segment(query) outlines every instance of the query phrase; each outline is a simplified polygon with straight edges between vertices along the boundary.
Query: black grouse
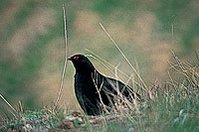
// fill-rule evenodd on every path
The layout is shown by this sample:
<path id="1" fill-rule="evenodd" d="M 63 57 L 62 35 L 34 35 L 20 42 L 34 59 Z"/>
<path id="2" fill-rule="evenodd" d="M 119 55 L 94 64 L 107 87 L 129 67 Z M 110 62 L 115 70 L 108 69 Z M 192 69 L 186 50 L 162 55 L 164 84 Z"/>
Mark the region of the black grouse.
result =
<path id="1" fill-rule="evenodd" d="M 106 106 L 106 110 L 111 111 L 112 108 L 113 110 L 115 103 L 116 99 L 120 94 L 120 97 L 124 97 L 129 100 L 128 101 L 132 102 L 132 98 L 140 98 L 140 95 L 134 92 L 129 86 L 124 84 L 120 81 L 107 77 L 98 72 L 93 65 L 86 56 L 85 56 L 81 54 L 76 54 L 67 59 L 71 61 L 73 61 L 72 62 L 76 70 L 75 77 L 75 93 L 78 101 L 81 107 L 87 115 L 99 115 L 103 113 L 101 112 L 105 112 L 105 108 Z"/>

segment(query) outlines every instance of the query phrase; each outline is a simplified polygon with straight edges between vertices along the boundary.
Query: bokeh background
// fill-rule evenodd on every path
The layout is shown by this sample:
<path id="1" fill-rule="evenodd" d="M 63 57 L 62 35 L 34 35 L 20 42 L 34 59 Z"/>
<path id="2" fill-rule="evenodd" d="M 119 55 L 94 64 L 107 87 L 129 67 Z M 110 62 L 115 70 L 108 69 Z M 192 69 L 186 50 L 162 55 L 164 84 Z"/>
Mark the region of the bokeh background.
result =
<path id="1" fill-rule="evenodd" d="M 193 63 L 197 59 L 195 52 L 199 51 L 199 0 L 104 0 L 38 0 L 1 0 L 0 7 L 0 92 L 13 106 L 17 105 L 18 101 L 22 101 L 25 108 L 36 108 L 51 104 L 56 99 L 59 88 L 64 61 L 63 15 L 62 10 L 62 4 L 65 3 L 67 7 L 69 39 L 69 54 L 80 53 L 89 54 L 88 49 L 109 62 L 114 66 L 119 66 L 118 68 L 131 76 L 132 70 L 112 43 L 101 29 L 98 22 L 102 22 L 114 39 L 131 62 L 137 69 L 147 85 L 151 85 L 155 82 L 163 82 L 167 80 L 168 76 L 167 72 L 170 67 L 169 62 L 172 58 L 171 50 L 174 50 L 180 59 Z M 79 108 L 74 95 L 73 82 L 74 69 L 71 63 L 68 63 L 62 102 L 70 109 L 74 109 Z M 90 58 L 98 70 L 110 76 L 115 76 L 95 59 Z M 4 107 L 4 101 L 0 100 L 0 106 L 2 110 Z"/>

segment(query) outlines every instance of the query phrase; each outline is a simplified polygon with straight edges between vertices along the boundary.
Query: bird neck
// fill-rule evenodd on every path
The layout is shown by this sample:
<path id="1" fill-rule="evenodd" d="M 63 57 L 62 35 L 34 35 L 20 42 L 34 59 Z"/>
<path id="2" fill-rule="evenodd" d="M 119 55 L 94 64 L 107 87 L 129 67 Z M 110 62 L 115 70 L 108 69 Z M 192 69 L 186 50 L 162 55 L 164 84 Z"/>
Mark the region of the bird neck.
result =
<path id="1" fill-rule="evenodd" d="M 96 69 L 92 66 L 93 67 L 86 67 L 83 65 L 81 66 L 76 67 L 76 72 L 80 74 L 87 75 L 91 75 L 95 70 Z"/>
<path id="2" fill-rule="evenodd" d="M 90 61 L 82 61 L 82 63 L 79 63 L 73 62 L 75 68 L 77 73 L 86 74 L 92 74 L 90 73 L 94 72 L 95 68 Z"/>
<path id="3" fill-rule="evenodd" d="M 93 72 L 92 71 L 84 70 L 78 70 L 77 68 L 76 73 L 84 75 L 89 75 L 90 76 Z"/>

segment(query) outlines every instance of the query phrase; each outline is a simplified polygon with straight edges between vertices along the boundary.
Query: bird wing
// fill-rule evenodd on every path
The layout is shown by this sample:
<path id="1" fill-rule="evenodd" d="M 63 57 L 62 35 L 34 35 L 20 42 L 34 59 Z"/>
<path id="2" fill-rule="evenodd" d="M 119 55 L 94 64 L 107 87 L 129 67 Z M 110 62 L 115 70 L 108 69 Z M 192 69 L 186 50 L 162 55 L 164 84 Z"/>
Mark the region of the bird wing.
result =
<path id="1" fill-rule="evenodd" d="M 108 88 L 109 86 L 109 90 L 115 93 L 118 93 L 119 92 L 129 100 L 132 100 L 132 98 L 137 98 L 139 101 L 141 98 L 141 96 L 133 90 L 134 89 L 127 84 L 125 84 L 118 80 L 112 79 L 114 78 L 106 77 L 106 80 L 107 84 L 105 85 L 109 85 Z"/>

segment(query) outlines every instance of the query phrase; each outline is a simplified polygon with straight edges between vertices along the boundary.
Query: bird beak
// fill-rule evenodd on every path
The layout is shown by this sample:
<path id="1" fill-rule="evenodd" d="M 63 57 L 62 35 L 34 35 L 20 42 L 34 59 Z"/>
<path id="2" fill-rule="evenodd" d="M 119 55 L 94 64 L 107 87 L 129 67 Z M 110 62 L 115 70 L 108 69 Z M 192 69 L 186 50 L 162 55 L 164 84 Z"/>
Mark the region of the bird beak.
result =
<path id="1" fill-rule="evenodd" d="M 66 59 L 70 61 L 73 59 L 70 57 L 68 58 Z"/>

